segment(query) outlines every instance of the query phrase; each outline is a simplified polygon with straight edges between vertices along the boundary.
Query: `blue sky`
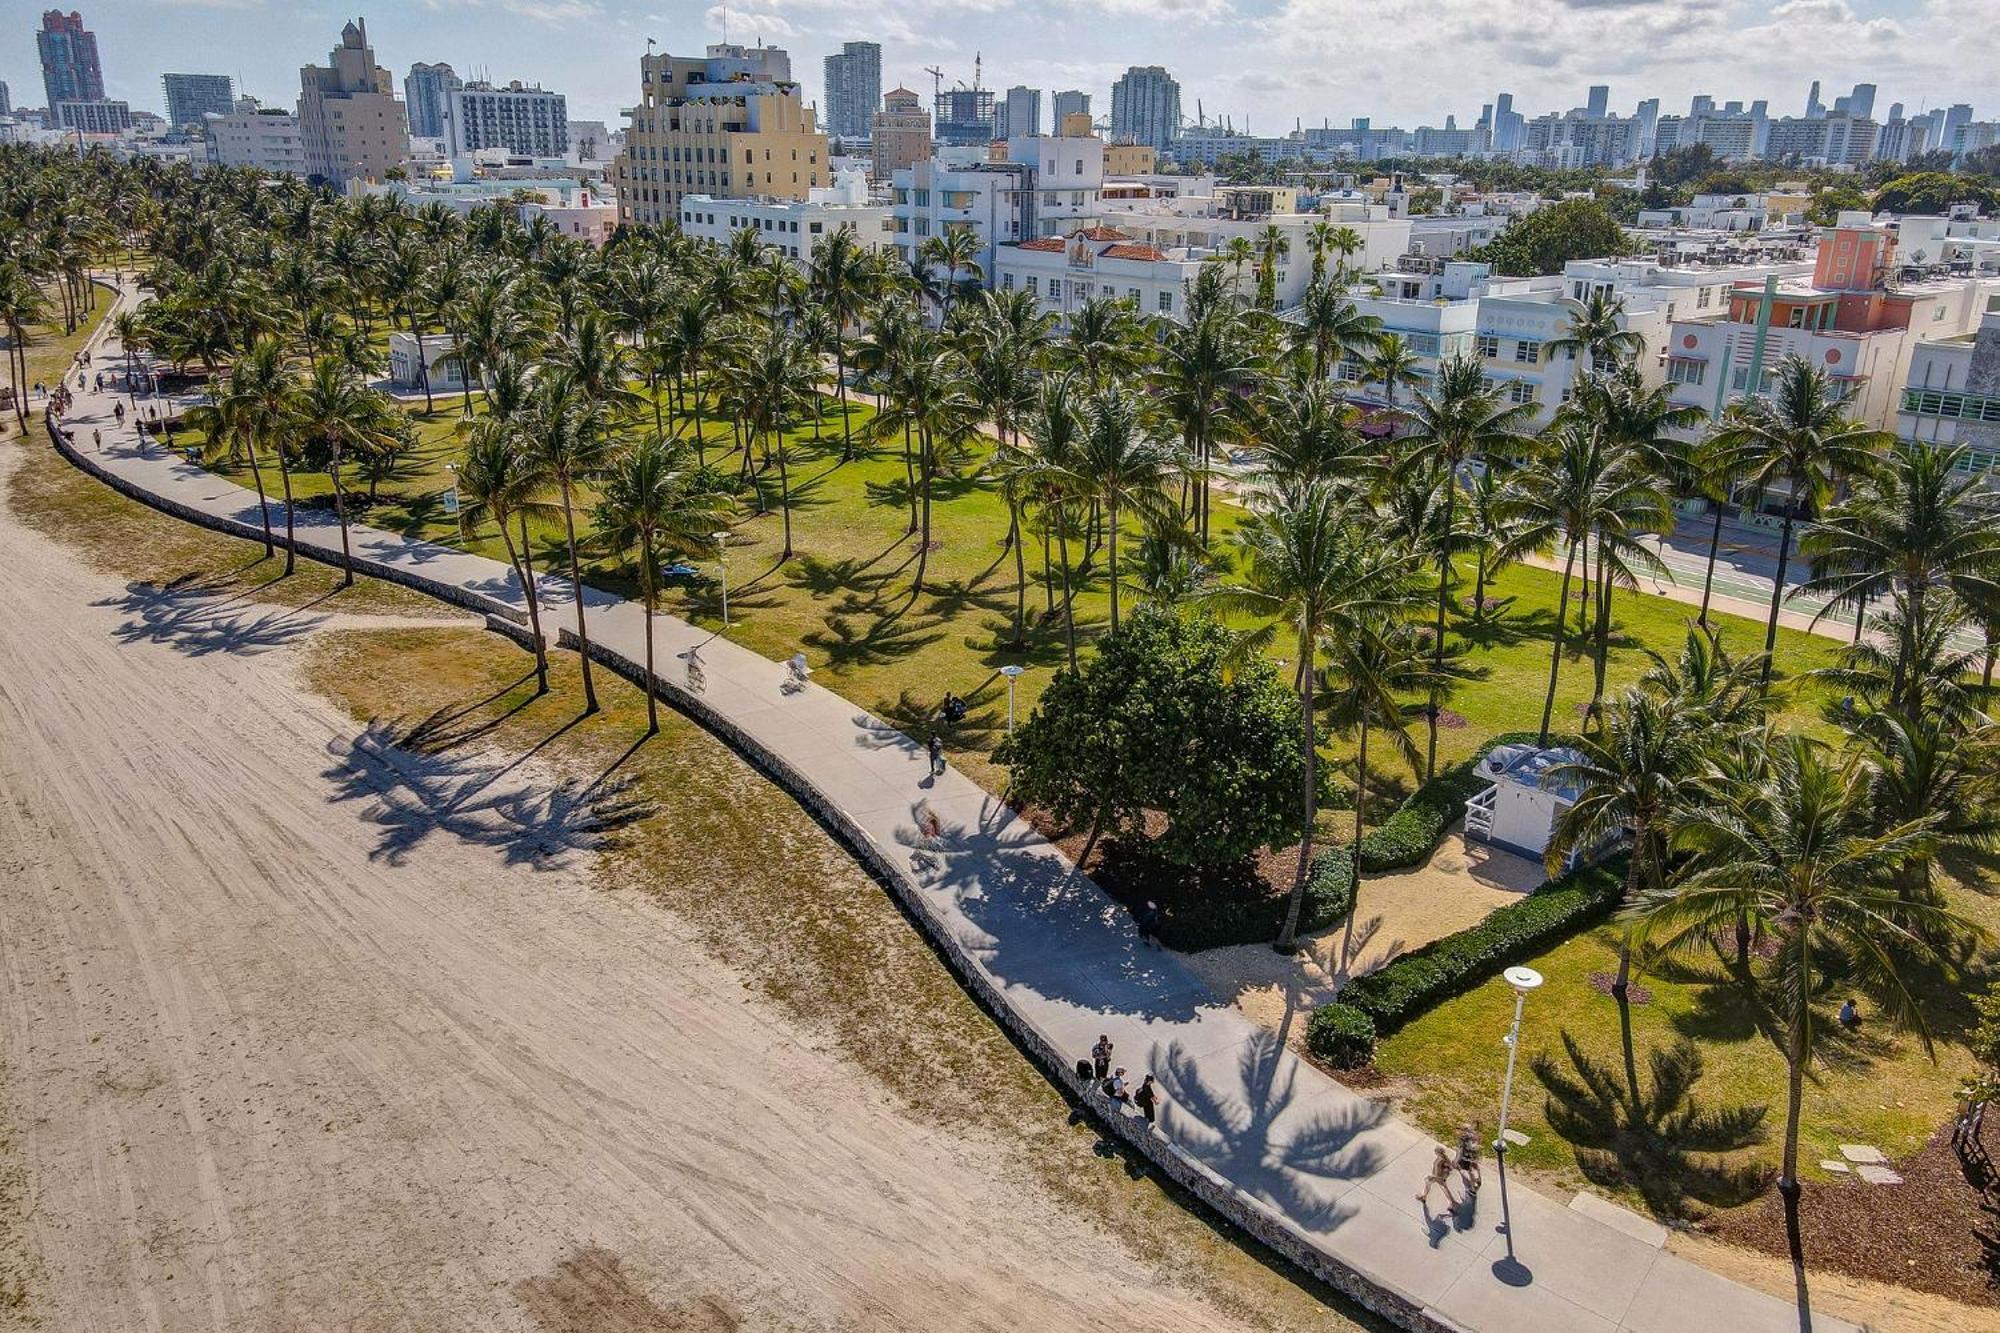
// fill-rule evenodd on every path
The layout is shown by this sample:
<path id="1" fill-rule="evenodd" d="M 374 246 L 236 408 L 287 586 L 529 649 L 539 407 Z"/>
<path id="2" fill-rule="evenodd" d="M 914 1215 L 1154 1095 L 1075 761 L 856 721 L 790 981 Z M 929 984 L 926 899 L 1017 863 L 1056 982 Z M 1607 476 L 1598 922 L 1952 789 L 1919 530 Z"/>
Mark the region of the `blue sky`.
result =
<path id="1" fill-rule="evenodd" d="M 1876 111 L 1970 100 L 1985 118 L 2000 116 L 2000 31 L 1992 0 L 1439 0 L 1362 4 L 1349 0 L 810 0 L 744 0 L 729 7 L 730 37 L 786 46 L 810 98 L 820 97 L 820 57 L 849 39 L 883 42 L 885 87 L 900 82 L 928 95 L 930 64 L 968 82 L 979 51 L 988 86 L 1082 87 L 1105 114 L 1111 81 L 1130 63 L 1163 63 L 1181 79 L 1186 112 L 1224 113 L 1262 133 L 1370 114 L 1378 124 L 1470 123 L 1496 91 L 1510 90 L 1528 114 L 1582 104 L 1589 83 L 1610 83 L 1612 108 L 1627 113 L 1641 96 L 1660 95 L 1664 111 L 1684 110 L 1692 93 L 1771 101 L 1774 113 L 1797 113 L 1814 77 L 1832 95 L 1865 78 L 1880 85 Z M 534 82 L 567 93 L 572 117 L 612 121 L 637 92 L 636 62 L 649 35 L 677 53 L 720 39 L 722 8 L 703 0 L 406 0 L 365 15 L 378 58 L 400 77 L 415 60 L 446 60 L 461 73 Z M 260 99 L 290 103 L 301 64 L 322 61 L 352 11 L 281 0 L 64 0 L 79 5 L 99 40 L 109 95 L 159 111 L 162 71 L 229 73 Z M 0 73 L 21 105 L 43 101 L 32 35 L 42 3 L 9 0 L 0 9 Z"/>

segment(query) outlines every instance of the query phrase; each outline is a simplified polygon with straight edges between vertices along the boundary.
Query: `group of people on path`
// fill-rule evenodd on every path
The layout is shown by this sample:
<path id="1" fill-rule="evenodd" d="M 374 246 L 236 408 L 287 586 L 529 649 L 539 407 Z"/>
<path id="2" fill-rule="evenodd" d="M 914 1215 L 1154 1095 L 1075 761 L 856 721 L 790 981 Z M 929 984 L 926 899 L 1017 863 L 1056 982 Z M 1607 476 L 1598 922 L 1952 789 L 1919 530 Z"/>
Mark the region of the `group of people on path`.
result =
<path id="1" fill-rule="evenodd" d="M 1461 1201 L 1452 1188 L 1452 1178 L 1455 1172 L 1465 1192 L 1464 1202 L 1474 1202 L 1482 1181 L 1479 1143 L 1475 1126 L 1469 1122 L 1461 1124 L 1456 1155 L 1441 1144 L 1435 1148 L 1433 1161 L 1422 1190 L 1415 1199 L 1428 1210 L 1432 1190 L 1441 1186 L 1453 1211 L 1461 1207 Z"/>
<path id="2" fill-rule="evenodd" d="M 1125 1067 L 1112 1065 L 1114 1046 L 1107 1034 L 1100 1034 L 1098 1041 L 1092 1048 L 1089 1063 L 1094 1083 L 1111 1101 L 1121 1107 L 1134 1106 L 1144 1118 L 1149 1129 L 1155 1126 L 1161 1097 L 1152 1074 L 1145 1074 L 1136 1088 L 1130 1085 Z"/>

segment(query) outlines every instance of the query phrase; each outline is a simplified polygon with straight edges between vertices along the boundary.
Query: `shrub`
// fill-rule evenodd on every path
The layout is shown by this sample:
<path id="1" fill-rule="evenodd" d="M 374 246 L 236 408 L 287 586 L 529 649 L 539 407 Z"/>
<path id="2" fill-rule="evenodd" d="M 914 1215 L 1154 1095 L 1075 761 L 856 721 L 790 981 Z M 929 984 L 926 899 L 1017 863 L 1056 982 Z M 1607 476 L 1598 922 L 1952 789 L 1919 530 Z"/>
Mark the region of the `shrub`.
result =
<path id="1" fill-rule="evenodd" d="M 1341 991 L 1341 1001 L 1369 1015 L 1379 1032 L 1393 1032 L 1419 1013 L 1448 998 L 1474 988 L 1510 964 L 1543 951 L 1587 923 L 1611 911 L 1622 895 L 1625 880 L 1622 859 L 1579 869 L 1551 882 L 1526 898 L 1497 910 L 1475 926 L 1439 939 L 1347 984 Z"/>
<path id="2" fill-rule="evenodd" d="M 1290 891 L 1273 895 L 1251 862 L 1223 870 L 1204 871 L 1172 864 L 1145 841 L 1122 839 L 1107 846 L 1102 877 L 1106 888 L 1134 909 L 1149 898 L 1160 903 L 1160 939 L 1171 948 L 1187 951 L 1270 941 L 1279 934 Z M 1353 901 L 1353 879 L 1346 849 L 1323 850 L 1312 860 L 1301 910 L 1300 932 L 1317 931 L 1345 919 Z"/>
<path id="3" fill-rule="evenodd" d="M 1373 1058 L 1376 1036 L 1375 1024 L 1368 1014 L 1348 1004 L 1335 1001 L 1321 1006 L 1313 1012 L 1308 1022 L 1306 1038 L 1308 1049 L 1312 1055 L 1337 1069 L 1353 1069 L 1368 1064 Z"/>
<path id="4" fill-rule="evenodd" d="M 1448 829 L 1462 814 L 1464 802 L 1478 794 L 1489 782 L 1478 770 L 1479 763 L 1493 748 L 1506 743 L 1534 739 L 1534 732 L 1503 733 L 1486 742 L 1471 759 L 1441 770 L 1414 791 L 1395 812 L 1361 837 L 1360 858 L 1364 874 L 1416 866 L 1428 858 Z"/>

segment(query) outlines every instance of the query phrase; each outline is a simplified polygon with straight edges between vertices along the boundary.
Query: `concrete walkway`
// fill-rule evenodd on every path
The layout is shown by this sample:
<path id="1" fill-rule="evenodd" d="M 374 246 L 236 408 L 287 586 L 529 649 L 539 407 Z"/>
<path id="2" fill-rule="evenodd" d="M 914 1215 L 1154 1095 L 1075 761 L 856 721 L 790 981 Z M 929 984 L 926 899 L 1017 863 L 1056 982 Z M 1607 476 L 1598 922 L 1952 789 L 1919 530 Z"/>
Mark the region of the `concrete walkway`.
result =
<path id="1" fill-rule="evenodd" d="M 1280 1040 L 1216 998 L 1175 956 L 1141 946 L 1126 914 L 999 800 L 953 770 L 933 779 L 919 744 L 816 684 L 787 694 L 783 666 L 665 615 L 656 622 L 662 681 L 689 711 L 745 751 L 825 818 L 906 902 L 963 978 L 1057 1079 L 1076 1086 L 1069 1067 L 1106 1033 L 1133 1079 L 1152 1071 L 1166 1095 L 1158 1133 L 1112 1111 L 1115 1130 L 1239 1225 L 1405 1327 L 1560 1333 L 1791 1330 L 1799 1321 L 1790 1303 L 1743 1287 L 1664 1251 L 1664 1231 L 1619 1209 L 1568 1207 L 1518 1186 L 1510 1194 L 1515 1262 L 1510 1263 L 1494 1171 L 1473 1208 L 1458 1215 L 1430 1213 L 1415 1199 L 1433 1157 L 1429 1138 L 1289 1054 Z M 241 524 L 258 522 L 255 494 L 153 448 L 144 453 L 112 416 L 116 393 L 79 391 L 65 420 L 82 464 L 183 512 Z M 351 529 L 355 556 L 368 567 L 445 586 L 459 599 L 518 615 L 525 603 L 505 563 L 359 526 Z M 591 639 L 629 664 L 643 659 L 643 609 L 606 593 L 585 590 Z M 340 536 L 329 514 L 300 514 L 301 545 L 337 554 Z M 575 620 L 565 587 L 548 580 L 543 622 L 549 630 Z M 701 644 L 705 686 L 690 693 L 681 654 Z M 1530 1005 L 1526 1039 L 1543 1045 L 1557 1020 Z M 94 369 L 114 370 L 123 358 L 115 340 L 100 332 Z M 1502 1048 L 1496 1031 L 1491 1046 L 1496 1098 Z M 1849 1331 L 1853 1326 L 1822 1317 L 1817 1328 Z"/>

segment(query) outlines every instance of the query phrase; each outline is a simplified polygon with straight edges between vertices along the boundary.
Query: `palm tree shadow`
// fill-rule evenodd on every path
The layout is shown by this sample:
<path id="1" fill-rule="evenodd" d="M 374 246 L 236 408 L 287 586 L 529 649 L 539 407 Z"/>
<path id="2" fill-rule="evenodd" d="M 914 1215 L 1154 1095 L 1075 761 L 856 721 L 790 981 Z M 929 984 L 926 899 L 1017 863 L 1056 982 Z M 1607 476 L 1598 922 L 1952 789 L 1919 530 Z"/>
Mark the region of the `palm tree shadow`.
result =
<path id="1" fill-rule="evenodd" d="M 95 601 L 91 605 L 118 609 L 130 617 L 112 632 L 119 643 L 164 643 L 193 658 L 221 653 L 247 657 L 296 643 L 327 622 L 324 616 L 306 613 L 303 608 L 270 607 L 258 613 L 238 595 L 225 595 L 227 583 L 187 573 L 163 585 L 139 581 L 128 583 L 123 594 Z"/>
<path id="2" fill-rule="evenodd" d="M 1703 1105 L 1695 1095 L 1704 1067 L 1698 1045 L 1683 1036 L 1670 1047 L 1649 1049 L 1647 1086 L 1639 1086 L 1610 1066 L 1590 1058 L 1566 1029 L 1562 1034 L 1567 1068 L 1544 1050 L 1530 1064 L 1546 1089 L 1545 1114 L 1552 1129 L 1573 1147 L 1579 1167 L 1588 1180 L 1608 1189 L 1635 1189 L 1657 1215 L 1673 1220 L 1690 1217 L 1690 1201 L 1714 1208 L 1733 1208 L 1763 1195 L 1770 1185 L 1771 1170 L 1760 1164 L 1734 1164 L 1722 1156 L 1765 1142 L 1767 1106 L 1760 1104 L 1715 1108 Z"/>
<path id="3" fill-rule="evenodd" d="M 549 869 L 567 865 L 574 856 L 614 846 L 618 831 L 653 812 L 650 803 L 628 797 L 629 780 L 611 777 L 608 771 L 587 783 L 572 779 L 548 782 L 513 775 L 528 754 L 503 762 L 449 753 L 468 733 L 443 733 L 439 713 L 409 725 L 375 719 L 353 738 L 338 738 L 327 746 L 334 762 L 323 774 L 333 785 L 330 802 L 368 801 L 365 818 L 381 830 L 371 857 L 400 865 L 410 851 L 435 835 L 497 850 L 505 862 Z"/>

